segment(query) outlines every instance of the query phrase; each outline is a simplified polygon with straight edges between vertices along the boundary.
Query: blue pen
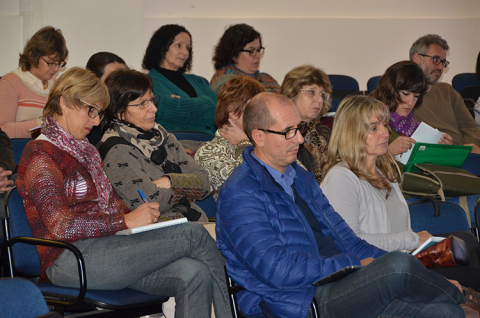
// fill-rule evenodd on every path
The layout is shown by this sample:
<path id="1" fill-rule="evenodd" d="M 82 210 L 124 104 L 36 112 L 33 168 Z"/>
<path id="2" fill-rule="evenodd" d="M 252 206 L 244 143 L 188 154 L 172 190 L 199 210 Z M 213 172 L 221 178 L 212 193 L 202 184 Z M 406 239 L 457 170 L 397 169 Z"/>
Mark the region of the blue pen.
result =
<path id="1" fill-rule="evenodd" d="M 138 191 L 140 195 L 146 204 L 147 202 L 148 204 L 148 200 L 144 194 L 139 188 Z"/>

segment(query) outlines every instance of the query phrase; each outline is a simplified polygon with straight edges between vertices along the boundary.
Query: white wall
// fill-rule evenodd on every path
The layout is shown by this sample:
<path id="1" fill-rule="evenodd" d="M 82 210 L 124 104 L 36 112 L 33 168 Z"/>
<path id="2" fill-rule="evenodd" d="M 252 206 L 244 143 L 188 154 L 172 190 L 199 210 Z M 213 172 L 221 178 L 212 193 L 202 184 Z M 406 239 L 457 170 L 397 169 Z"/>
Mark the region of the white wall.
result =
<path id="1" fill-rule="evenodd" d="M 62 29 L 70 52 L 68 67 L 77 65 L 84 66 L 91 54 L 100 51 L 111 51 L 123 57 L 132 68 L 140 69 L 145 48 L 152 33 L 163 24 L 172 23 L 182 24 L 192 33 L 194 48 L 193 72 L 210 80 L 213 70 L 211 59 L 213 48 L 226 27 L 231 24 L 243 22 L 253 25 L 262 35 L 266 52 L 260 69 L 269 73 L 281 82 L 286 72 L 298 64 L 309 63 L 322 68 L 329 74 L 345 74 L 355 77 L 359 82 L 361 89 L 365 89 L 367 80 L 372 76 L 381 75 L 386 68 L 395 62 L 408 58 L 408 49 L 417 38 L 427 33 L 438 33 L 448 41 L 451 47 L 448 57 L 452 64 L 446 71 L 442 81 L 450 82 L 455 73 L 473 72 L 477 55 L 480 49 L 480 0 L 404 0 L 400 1 L 384 0 L 366 0 L 362 1 L 346 0 L 329 1 L 325 0 L 243 0 L 239 1 L 225 0 L 184 1 L 142 0 L 0 0 L 0 34 L 2 62 L 0 66 L 0 75 L 10 71 L 18 65 L 18 54 L 23 48 L 23 33 L 22 26 L 35 27 L 32 33 L 42 26 L 49 25 Z M 28 8 L 28 15 L 22 14 L 20 7 Z"/>

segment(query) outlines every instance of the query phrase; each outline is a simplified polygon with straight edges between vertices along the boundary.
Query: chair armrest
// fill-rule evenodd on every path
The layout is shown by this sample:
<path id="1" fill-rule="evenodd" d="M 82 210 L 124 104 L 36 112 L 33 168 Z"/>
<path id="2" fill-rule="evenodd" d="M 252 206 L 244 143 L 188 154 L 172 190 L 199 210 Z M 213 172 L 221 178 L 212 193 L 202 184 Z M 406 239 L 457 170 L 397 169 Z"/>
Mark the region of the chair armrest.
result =
<path id="1" fill-rule="evenodd" d="M 78 305 L 83 302 L 86 292 L 87 288 L 87 284 L 85 270 L 85 263 L 82 255 L 80 251 L 74 245 L 64 242 L 44 239 L 27 237 L 15 237 L 5 241 L 1 245 L 8 248 L 7 249 L 9 266 L 11 271 L 11 275 L 13 278 L 13 257 L 11 248 L 14 244 L 19 243 L 37 246 L 36 245 L 52 247 L 66 249 L 72 252 L 75 256 L 77 260 L 80 287 L 80 291 L 76 299 L 70 302 L 66 301 L 51 299 L 47 302 L 53 305 L 74 307 Z"/>

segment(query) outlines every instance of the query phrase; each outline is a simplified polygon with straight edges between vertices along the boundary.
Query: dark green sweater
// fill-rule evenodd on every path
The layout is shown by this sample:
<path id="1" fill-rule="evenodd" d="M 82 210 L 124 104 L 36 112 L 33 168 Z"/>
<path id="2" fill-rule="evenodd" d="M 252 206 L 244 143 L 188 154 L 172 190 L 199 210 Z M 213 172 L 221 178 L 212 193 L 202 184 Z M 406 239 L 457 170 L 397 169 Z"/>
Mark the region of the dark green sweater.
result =
<path id="1" fill-rule="evenodd" d="M 154 94 L 158 95 L 159 99 L 157 105 L 157 114 L 156 121 L 168 131 L 197 131 L 207 133 L 214 135 L 216 129 L 214 120 L 217 100 L 217 96 L 210 88 L 206 80 L 201 77 L 191 74 L 182 74 L 195 90 L 197 97 L 193 98 L 189 97 L 184 91 L 170 81 L 163 75 L 154 69 L 151 69 L 148 75 L 152 78 Z M 172 94 L 180 96 L 181 98 L 171 97 Z"/>

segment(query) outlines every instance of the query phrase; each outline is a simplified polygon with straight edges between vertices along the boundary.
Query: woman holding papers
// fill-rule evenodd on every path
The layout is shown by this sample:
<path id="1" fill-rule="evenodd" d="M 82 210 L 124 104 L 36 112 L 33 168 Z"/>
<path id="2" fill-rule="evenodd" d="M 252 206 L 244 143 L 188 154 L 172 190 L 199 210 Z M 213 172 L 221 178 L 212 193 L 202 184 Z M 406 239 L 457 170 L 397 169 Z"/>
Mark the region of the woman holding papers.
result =
<path id="1" fill-rule="evenodd" d="M 104 163 L 103 167 L 114 188 L 129 208 L 134 209 L 144 203 L 137 189 L 142 191 L 150 201 L 159 202 L 162 216 L 181 217 L 185 216 L 191 221 L 208 221 L 206 214 L 193 202 L 206 198 L 210 192 L 210 184 L 207 173 L 196 161 L 191 158 L 173 134 L 169 134 L 164 128 L 155 122 L 157 108 L 154 104 L 158 97 L 153 94 L 152 78 L 140 72 L 133 70 L 118 70 L 110 75 L 105 82 L 110 94 L 110 102 L 103 125 L 104 134 L 101 141 L 97 146 Z"/>
<path id="2" fill-rule="evenodd" d="M 320 187 L 337 213 L 339 213 L 357 235 L 371 244 L 388 251 L 403 250 L 412 250 L 418 247 L 431 236 L 428 232 L 424 231 L 418 233 L 412 232 L 408 207 L 396 181 L 393 171 L 394 160 L 388 148 L 388 140 L 389 136 L 387 125 L 389 118 L 389 109 L 382 103 L 366 96 L 351 96 L 344 99 L 337 110 L 328 150 L 330 166 Z M 447 269 L 446 273 L 441 270 L 442 275 L 454 279 L 459 280 L 461 284 L 480 290 L 480 269 L 472 267 L 465 267 L 456 271 Z"/>
<path id="3" fill-rule="evenodd" d="M 377 89 L 372 92 L 370 96 L 384 103 L 389 107 L 391 114 L 389 122 L 390 128 L 390 142 L 389 149 L 393 155 L 398 155 L 404 153 L 411 148 L 416 141 L 411 137 L 419 125 L 413 116 L 412 111 L 415 106 L 420 103 L 424 94 L 428 91 L 429 87 L 422 70 L 416 63 L 409 61 L 402 61 L 394 64 L 387 69 L 379 81 Z M 444 133 L 438 143 L 445 144 L 452 144 L 453 140 L 451 136 Z"/>
<path id="4" fill-rule="evenodd" d="M 144 203 L 131 212 L 113 188 L 103 170 L 99 153 L 85 138 L 94 126 L 98 125 L 109 102 L 108 88 L 91 72 L 80 68 L 72 68 L 66 72 L 54 83 L 44 110 L 44 118 L 40 137 L 26 146 L 18 168 L 17 186 L 25 207 L 26 215 L 34 236 L 38 238 L 61 240 L 75 245 L 84 255 L 88 288 L 110 290 L 130 288 L 158 296 L 176 296 L 176 317 L 211 317 L 211 303 L 213 298 L 216 317 L 227 317 L 230 313 L 224 273 L 224 261 L 212 238 L 202 226 L 191 222 L 127 236 L 113 235 L 118 231 L 154 223 L 160 215 L 158 202 Z M 43 277 L 60 286 L 78 287 L 78 268 L 73 254 L 56 248 L 38 247 Z"/>

